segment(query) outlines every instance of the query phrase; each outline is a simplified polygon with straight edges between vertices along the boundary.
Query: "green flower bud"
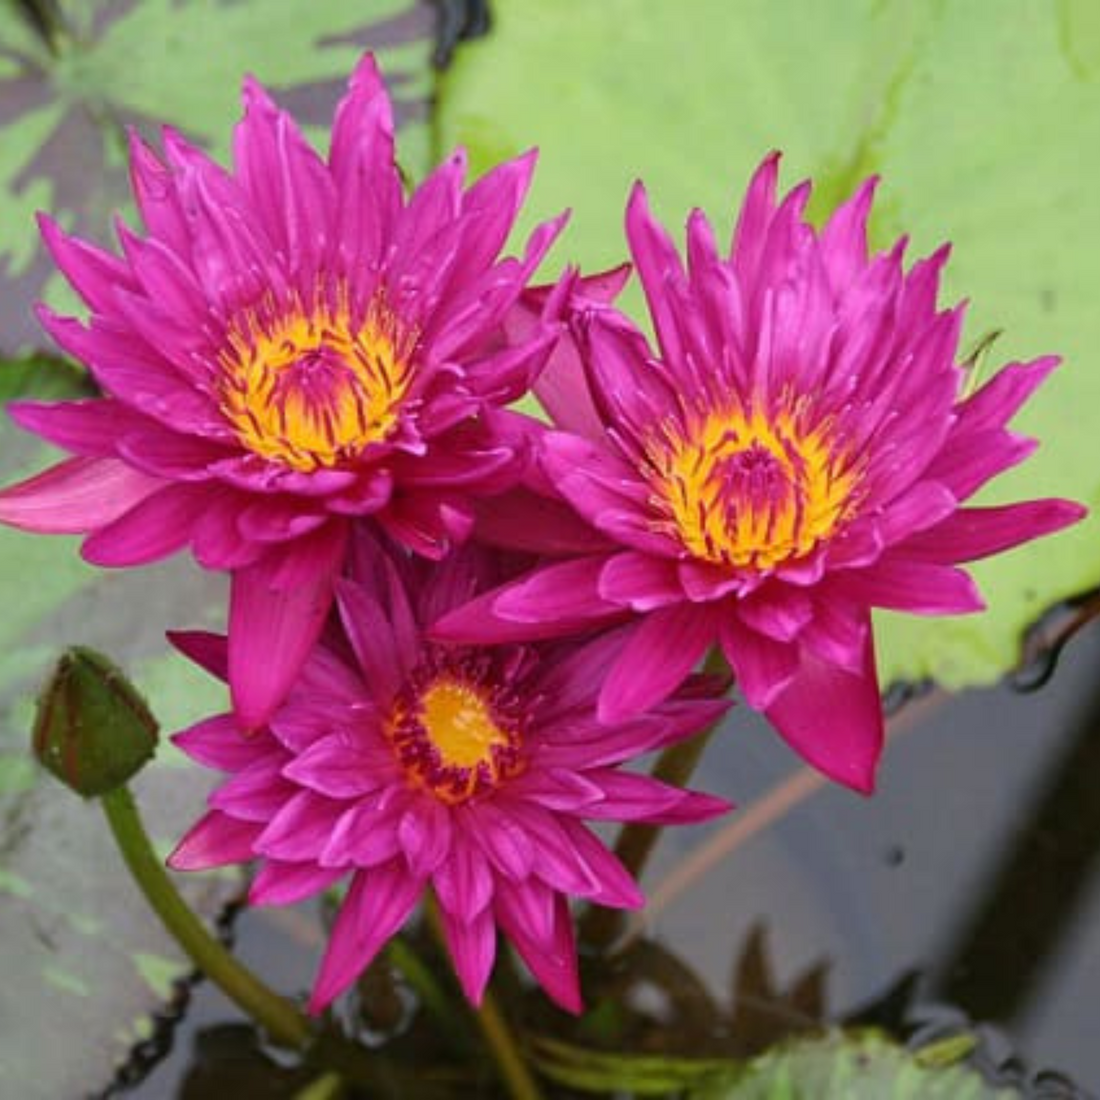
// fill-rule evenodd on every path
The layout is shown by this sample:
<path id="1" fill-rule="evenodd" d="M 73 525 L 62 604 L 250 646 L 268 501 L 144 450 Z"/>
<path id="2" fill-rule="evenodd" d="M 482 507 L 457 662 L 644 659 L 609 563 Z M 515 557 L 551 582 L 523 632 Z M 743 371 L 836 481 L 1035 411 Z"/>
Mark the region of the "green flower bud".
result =
<path id="1" fill-rule="evenodd" d="M 33 740 L 35 754 L 43 766 L 74 791 L 86 797 L 100 796 L 124 784 L 155 753 L 158 725 L 143 698 L 109 659 L 86 647 L 75 646 L 65 651 L 39 698 Z"/>

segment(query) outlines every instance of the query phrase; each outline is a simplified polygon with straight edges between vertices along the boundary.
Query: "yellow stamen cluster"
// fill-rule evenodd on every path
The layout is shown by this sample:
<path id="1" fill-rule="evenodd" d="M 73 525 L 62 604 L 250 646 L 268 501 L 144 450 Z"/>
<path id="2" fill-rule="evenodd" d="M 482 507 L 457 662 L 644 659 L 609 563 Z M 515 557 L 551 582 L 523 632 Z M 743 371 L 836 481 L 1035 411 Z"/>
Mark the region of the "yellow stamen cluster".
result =
<path id="1" fill-rule="evenodd" d="M 298 471 L 337 467 L 355 458 L 368 446 L 386 439 L 394 429 L 411 377 L 411 353 L 416 338 L 402 332 L 394 316 L 377 300 L 360 320 L 355 319 L 344 291 L 319 298 L 307 308 L 300 303 L 282 309 L 265 304 L 237 316 L 228 333 L 221 357 L 220 405 L 242 445 L 255 454 Z"/>
<path id="2" fill-rule="evenodd" d="M 711 410 L 695 418 L 686 432 L 678 426 L 666 425 L 651 440 L 646 450 L 658 506 L 667 518 L 667 529 L 697 559 L 738 569 L 766 571 L 784 562 L 801 559 L 837 531 L 855 503 L 860 475 L 858 458 L 836 445 L 828 423 L 803 428 L 798 408 L 783 408 L 769 416 L 757 408 L 747 410 L 735 406 Z"/>
<path id="3" fill-rule="evenodd" d="M 486 690 L 454 675 L 442 674 L 436 676 L 410 700 L 399 702 L 386 731 L 412 784 L 429 791 L 448 804 L 462 803 L 476 793 L 494 788 L 499 781 L 515 772 L 518 762 L 519 735 L 496 715 Z"/>

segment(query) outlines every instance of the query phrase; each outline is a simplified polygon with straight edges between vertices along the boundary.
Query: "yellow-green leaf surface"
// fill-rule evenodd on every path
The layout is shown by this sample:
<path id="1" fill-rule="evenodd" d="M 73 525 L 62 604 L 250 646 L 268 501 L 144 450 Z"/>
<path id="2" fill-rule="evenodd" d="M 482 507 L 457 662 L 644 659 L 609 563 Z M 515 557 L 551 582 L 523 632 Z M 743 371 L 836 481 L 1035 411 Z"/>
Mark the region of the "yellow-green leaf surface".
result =
<path id="1" fill-rule="evenodd" d="M 0 528 L 0 789 L 0 1017 L 0 1093 L 33 1100 L 80 1096 L 107 1085 L 132 1045 L 151 1030 L 152 1012 L 165 1004 L 171 983 L 191 970 L 163 931 L 123 869 L 97 803 L 80 799 L 39 768 L 29 752 L 35 693 L 66 644 L 89 643 L 117 655 L 150 699 L 166 733 L 226 706 L 224 687 L 169 651 L 163 632 L 168 625 L 216 625 L 221 619 L 222 584 L 181 562 L 126 573 L 97 571 L 80 561 L 75 539 L 39 536 Z M 167 848 L 202 811 L 209 778 L 196 769 L 178 769 L 178 753 L 163 741 L 154 762 L 133 783 L 156 841 Z M 83 379 L 55 361 L 0 362 L 0 393 L 58 397 L 80 394 Z M 28 444 L 10 423 L 0 423 L 0 477 L 4 482 L 45 465 L 52 457 L 40 444 Z M 213 916 L 237 887 L 233 880 L 196 876 L 184 885 L 193 904 Z"/>
<path id="2" fill-rule="evenodd" d="M 845 1032 L 838 1030 L 816 1037 L 795 1039 L 778 1045 L 748 1061 L 607 1053 L 549 1040 L 536 1041 L 536 1063 L 550 1079 L 586 1093 L 621 1096 L 625 1090 L 637 1097 L 684 1097 L 688 1100 L 1016 1100 L 1023 1095 L 1018 1088 L 988 1082 L 964 1060 L 977 1043 L 966 1035 L 912 1051 L 876 1031 Z"/>
<path id="3" fill-rule="evenodd" d="M 691 206 L 702 206 L 719 226 L 729 227 L 751 170 L 773 147 L 784 151 L 783 178 L 789 186 L 810 175 L 818 185 L 813 210 L 820 217 L 868 173 L 884 176 L 872 230 L 878 245 L 910 233 L 913 257 L 953 241 L 943 301 L 970 300 L 966 344 L 992 329 L 1004 330 L 986 360 L 986 373 L 1003 362 L 1057 351 L 1066 362 L 1016 422 L 1019 429 L 1044 441 L 1038 454 L 987 491 L 984 502 L 1058 495 L 1095 504 L 1100 498 L 1100 195 L 1100 7 L 1081 0 L 829 0 L 554 0 L 497 0 L 493 34 L 463 48 L 441 87 L 436 144 L 466 143 L 477 168 L 536 144 L 542 152 L 529 219 L 571 205 L 574 219 L 554 257 L 593 269 L 623 260 L 622 211 L 631 181 L 644 178 L 657 213 L 671 227 L 681 227 Z M 1074 530 L 973 567 L 990 607 L 982 616 L 930 621 L 883 614 L 878 632 L 883 680 L 933 677 L 949 687 L 989 681 L 1016 663 L 1021 632 L 1049 605 L 1100 583 L 1100 541 L 1091 519 Z M 627 295 L 626 305 L 640 320 L 640 295 Z"/>

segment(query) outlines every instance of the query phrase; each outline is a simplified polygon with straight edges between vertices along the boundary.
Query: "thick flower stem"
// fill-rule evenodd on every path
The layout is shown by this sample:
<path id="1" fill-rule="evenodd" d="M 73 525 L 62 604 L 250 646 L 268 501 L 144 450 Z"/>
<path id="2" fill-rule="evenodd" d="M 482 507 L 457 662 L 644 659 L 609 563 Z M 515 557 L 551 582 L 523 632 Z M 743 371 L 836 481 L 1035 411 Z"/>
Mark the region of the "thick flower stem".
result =
<path id="1" fill-rule="evenodd" d="M 515 1036 L 498 1006 L 491 990 L 486 989 L 481 1006 L 472 1010 L 475 1020 L 512 1100 L 542 1100 L 540 1089 L 520 1053 Z M 433 897 L 429 898 L 425 905 L 426 916 L 433 933 L 441 945 L 446 949 L 446 942 L 440 917 Z"/>
<path id="2" fill-rule="evenodd" d="M 519 1053 L 514 1035 L 501 1012 L 493 994 L 486 990 L 481 1006 L 475 1010 L 475 1016 L 480 1029 L 514 1100 L 541 1100 L 541 1093 L 523 1058 Z"/>
<path id="3" fill-rule="evenodd" d="M 307 1018 L 288 1001 L 274 992 L 243 966 L 214 938 L 178 892 L 153 849 L 130 791 L 123 785 L 104 795 L 101 800 L 109 824 L 125 863 L 148 902 L 194 964 L 265 1030 L 273 1042 L 302 1050 L 312 1041 L 314 1032 Z"/>
<path id="4" fill-rule="evenodd" d="M 659 756 L 652 770 L 653 777 L 675 786 L 683 786 L 690 780 L 710 738 L 721 724 L 720 720 L 693 737 L 665 749 Z M 616 843 L 615 853 L 633 878 L 638 880 L 662 832 L 663 826 L 637 823 L 624 825 Z M 578 932 L 581 943 L 597 949 L 607 948 L 623 933 L 627 918 L 622 910 L 593 907 L 587 911 L 579 922 Z M 730 668 L 721 650 L 716 645 L 706 659 L 705 673 L 727 677 Z"/>

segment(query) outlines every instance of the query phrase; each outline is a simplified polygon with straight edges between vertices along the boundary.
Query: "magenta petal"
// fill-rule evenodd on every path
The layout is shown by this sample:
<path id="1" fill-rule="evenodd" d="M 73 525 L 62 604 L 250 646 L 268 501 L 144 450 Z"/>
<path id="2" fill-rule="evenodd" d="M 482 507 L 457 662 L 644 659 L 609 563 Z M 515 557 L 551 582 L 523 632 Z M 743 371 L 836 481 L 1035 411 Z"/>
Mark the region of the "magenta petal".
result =
<path id="1" fill-rule="evenodd" d="M 604 681 L 599 698 L 599 718 L 607 724 L 630 717 L 660 702 L 673 692 L 698 662 L 718 634 L 718 618 L 714 609 L 685 603 L 648 613 L 632 629 L 629 638 Z"/>
<path id="2" fill-rule="evenodd" d="M 270 552 L 254 564 L 234 572 L 231 583 L 229 645 L 229 677 L 235 712 L 244 729 L 254 729 L 264 724 L 283 698 L 321 631 L 332 602 L 335 574 L 341 563 L 346 542 L 346 527 L 334 522 L 312 535 Z"/>
<path id="3" fill-rule="evenodd" d="M 287 802 L 295 796 L 295 786 L 280 776 L 284 756 L 277 749 L 267 753 L 232 775 L 209 796 L 209 805 L 239 820 L 250 821 L 265 826 L 282 811 Z M 257 851 L 262 851 L 262 837 L 257 840 Z"/>
<path id="4" fill-rule="evenodd" d="M 523 800 L 508 798 L 505 811 L 521 819 L 524 827 L 539 849 L 539 862 L 535 876 L 552 889 L 575 897 L 590 899 L 603 895 L 607 889 L 613 893 L 620 882 L 613 874 L 605 876 L 601 873 L 606 869 L 597 858 L 595 867 L 589 858 L 591 851 L 576 839 L 583 832 L 585 839 L 593 839 L 582 824 L 571 830 L 571 820 L 568 816 L 544 810 Z M 533 895 L 529 892 L 522 897 L 540 899 L 541 912 L 547 929 L 552 921 L 549 896 L 541 892 Z M 618 875 L 629 880 L 629 890 L 637 891 L 632 880 L 615 858 L 611 856 L 613 869 L 618 868 Z M 597 840 L 599 850 L 610 856 Z M 528 918 L 528 924 L 534 928 L 536 922 Z"/>
<path id="5" fill-rule="evenodd" d="M 20 427 L 71 453 L 88 456 L 105 457 L 114 454 L 120 437 L 129 431 L 148 427 L 150 421 L 143 415 L 112 399 L 93 398 L 85 400 L 52 403 L 33 401 L 16 401 L 8 404 L 7 412 Z"/>
<path id="6" fill-rule="evenodd" d="M 329 160 L 338 195 L 338 211 L 335 232 L 348 267 L 354 270 L 356 260 L 366 265 L 377 262 L 390 235 L 402 201 L 400 178 L 394 162 L 392 111 L 373 55 L 366 54 L 351 76 L 348 94 L 337 107 L 333 130 Z"/>
<path id="7" fill-rule="evenodd" d="M 257 824 L 232 818 L 217 810 L 210 810 L 186 833 L 167 860 L 169 866 L 179 871 L 201 870 L 249 861 L 256 857 L 254 843 L 263 828 Z"/>
<path id="8" fill-rule="evenodd" d="M 343 803 L 316 794 L 308 790 L 299 790 L 294 794 L 294 785 L 287 783 L 279 809 L 267 814 L 262 833 L 256 838 L 255 849 L 258 854 L 290 862 L 315 861 L 324 849 L 343 810 Z"/>
<path id="9" fill-rule="evenodd" d="M 492 602 L 492 609 L 499 618 L 509 621 L 536 624 L 550 628 L 560 624 L 597 620 L 617 613 L 619 609 L 599 595 L 599 579 L 606 563 L 603 557 L 586 557 L 544 567 L 518 583 L 502 590 Z M 553 634 L 572 632 L 572 626 L 560 630 L 554 629 Z"/>
<path id="10" fill-rule="evenodd" d="M 468 804 L 466 808 L 467 819 L 473 823 L 471 834 L 486 855 L 502 875 L 520 883 L 532 873 L 536 855 L 531 839 L 521 825 L 491 802 L 477 804 Z"/>
<path id="11" fill-rule="evenodd" d="M 735 612 L 731 611 L 721 623 L 721 644 L 739 687 L 749 705 L 757 710 L 764 710 L 791 681 L 800 666 L 798 643 L 777 640 L 739 623 L 734 615 L 740 612 L 739 604 Z"/>
<path id="12" fill-rule="evenodd" d="M 1046 499 L 993 507 L 961 509 L 935 526 L 908 539 L 900 549 L 902 553 L 940 561 L 964 562 L 992 555 L 1034 538 L 1060 530 L 1079 521 L 1087 514 L 1087 510 L 1074 502 L 1057 499 Z"/>
<path id="13" fill-rule="evenodd" d="M 850 572 L 838 577 L 835 583 L 835 590 L 850 599 L 870 606 L 933 615 L 966 613 L 982 610 L 985 605 L 973 581 L 965 572 L 952 566 L 904 557 L 900 553 L 885 556 L 869 569 Z"/>
<path id="14" fill-rule="evenodd" d="M 597 889 L 588 896 L 596 903 L 613 907 L 635 909 L 644 905 L 644 896 L 630 873 L 619 859 L 587 826 L 571 818 L 563 817 L 560 822 L 564 833 L 575 857 L 588 867 L 591 878 L 597 885 Z"/>
<path id="15" fill-rule="evenodd" d="M 529 187 L 537 159 L 537 148 L 531 150 L 486 172 L 463 196 L 462 215 L 470 221 L 459 263 L 451 277 L 460 285 L 478 274 L 494 261 L 507 240 Z"/>
<path id="16" fill-rule="evenodd" d="M 684 590 L 679 581 L 677 564 L 664 558 L 654 557 L 634 551 L 626 551 L 610 557 L 599 576 L 599 596 L 608 602 L 628 607 L 633 611 L 644 612 L 683 601 Z"/>
<path id="17" fill-rule="evenodd" d="M 523 488 L 516 488 L 502 495 L 478 501 L 475 507 L 476 517 L 475 536 L 478 541 L 497 547 L 554 556 L 586 555 L 613 549 L 613 543 L 584 520 L 567 504 L 535 493 Z"/>
<path id="18" fill-rule="evenodd" d="M 265 736 L 246 737 L 241 733 L 232 714 L 222 714 L 205 719 L 172 736 L 173 743 L 194 760 L 206 766 L 229 772 L 237 772 L 266 757 L 270 752 L 270 744 Z"/>
<path id="19" fill-rule="evenodd" d="M 492 899 L 494 882 L 492 870 L 481 850 L 466 839 L 461 830 L 456 828 L 453 839 L 449 858 L 437 868 L 433 877 L 433 885 L 443 909 L 465 923 L 469 923 L 480 913 L 484 911 Z"/>
<path id="20" fill-rule="evenodd" d="M 116 459 L 76 457 L 66 460 L 29 479 L 0 491 L 0 522 L 33 532 L 69 534 L 92 531 L 115 520 L 165 484 L 161 479 L 153 478 Z"/>
<path id="21" fill-rule="evenodd" d="M 287 778 L 322 795 L 337 799 L 353 799 L 375 790 L 391 777 L 393 754 L 388 749 L 375 753 L 368 752 L 361 739 L 343 730 L 337 730 L 328 736 L 320 737 L 297 755 L 281 771 Z"/>
<path id="22" fill-rule="evenodd" d="M 321 526 L 328 518 L 323 510 L 319 508 L 315 511 L 296 498 L 274 499 L 260 498 L 236 510 L 236 526 L 243 540 L 250 542 L 281 543 L 305 535 Z"/>
<path id="23" fill-rule="evenodd" d="M 362 798 L 340 816 L 332 830 L 318 860 L 322 866 L 338 868 L 372 868 L 388 862 L 402 853 L 397 835 L 397 827 L 404 809 L 404 803 L 394 806 L 385 804 L 387 791 Z"/>
<path id="24" fill-rule="evenodd" d="M 252 883 L 248 895 L 248 902 L 253 905 L 289 905 L 313 896 L 327 889 L 347 873 L 343 869 L 322 868 L 311 862 L 299 863 L 288 863 L 275 860 L 266 860 L 261 870 Z"/>
<path id="25" fill-rule="evenodd" d="M 871 177 L 860 185 L 854 194 L 838 207 L 829 219 L 821 233 L 821 252 L 827 266 L 831 287 L 836 288 L 850 286 L 859 276 L 867 263 L 867 221 L 878 181 L 878 177 Z"/>
<path id="26" fill-rule="evenodd" d="M 378 514 L 378 520 L 390 536 L 416 553 L 431 560 L 440 560 L 456 545 L 464 542 L 472 530 L 474 521 L 471 508 L 465 502 L 461 505 L 444 495 L 434 495 L 428 491 L 394 497 L 388 508 Z"/>
<path id="27" fill-rule="evenodd" d="M 413 802 L 403 815 L 397 827 L 397 837 L 409 865 L 410 873 L 417 878 L 424 879 L 430 877 L 448 857 L 451 845 L 452 831 L 449 811 L 433 797 Z"/>
<path id="28" fill-rule="evenodd" d="M 680 408 L 674 383 L 667 375 L 666 368 L 651 356 L 644 337 L 625 316 L 612 311 L 602 311 L 591 316 L 587 325 L 588 358 L 593 394 L 603 420 L 640 437 Z"/>
<path id="29" fill-rule="evenodd" d="M 1028 362 L 1008 364 L 960 405 L 957 433 L 967 434 L 1000 427 L 1007 423 L 1039 386 L 1059 364 L 1058 356 L 1045 356 Z"/>
<path id="30" fill-rule="evenodd" d="M 548 764 L 536 770 L 531 770 L 510 780 L 508 791 L 511 798 L 519 798 L 552 811 L 576 813 L 597 802 L 603 797 L 603 791 L 584 774 L 572 769 L 558 767 Z"/>
<path id="31" fill-rule="evenodd" d="M 496 952 L 496 929 L 492 915 L 488 910 L 478 913 L 468 922 L 460 921 L 444 908 L 441 915 L 446 942 L 458 977 L 464 993 L 469 1001 L 476 1006 L 480 1006 L 492 968 Z"/>
<path id="32" fill-rule="evenodd" d="M 524 918 L 523 909 L 517 903 L 514 889 L 499 892 L 496 908 L 498 921 L 539 983 L 551 998 L 566 1011 L 579 1015 L 583 1008 L 580 991 L 575 948 L 571 919 L 565 899 L 559 896 L 553 900 L 553 926 L 549 934 L 541 937 L 535 935 Z"/>
<path id="33" fill-rule="evenodd" d="M 779 642 L 787 642 L 797 637 L 813 615 L 813 601 L 811 595 L 802 589 L 773 584 L 761 587 L 736 603 L 737 616 L 755 631 Z"/>
<path id="34" fill-rule="evenodd" d="M 725 800 L 686 791 L 644 775 L 612 769 L 592 769 L 587 773 L 590 780 L 599 786 L 604 794 L 602 800 L 585 808 L 582 815 L 590 820 L 635 821 L 657 824 L 682 824 L 703 821 L 728 811 L 732 805 Z"/>
<path id="35" fill-rule="evenodd" d="M 780 154 L 772 151 L 756 170 L 747 189 L 735 228 L 730 257 L 739 276 L 753 274 L 766 239 L 768 225 L 774 215 L 777 179 Z"/>
<path id="36" fill-rule="evenodd" d="M 934 481 L 919 481 L 900 497 L 891 502 L 877 522 L 877 526 L 884 544 L 893 544 L 916 532 L 932 527 L 957 509 L 958 501 L 945 485 Z M 842 560 L 839 555 L 830 554 L 830 561 L 835 564 Z"/>
<path id="37" fill-rule="evenodd" d="M 538 683 L 538 691 L 546 701 L 541 712 L 544 722 L 567 718 L 573 712 L 581 710 L 588 714 L 604 675 L 623 645 L 630 627 L 621 627 L 602 632 L 591 640 L 562 652 L 556 661 L 548 664 Z M 563 727 L 570 730 L 573 726 L 566 720 Z"/>
<path id="38" fill-rule="evenodd" d="M 684 593 L 689 600 L 696 603 L 706 603 L 717 600 L 726 595 L 747 587 L 745 579 L 734 572 L 716 563 L 694 559 L 683 559 L 676 563 L 679 582 Z"/>
<path id="39" fill-rule="evenodd" d="M 778 731 L 805 760 L 829 777 L 862 793 L 872 793 L 877 763 L 883 746 L 884 727 L 872 646 L 868 633 L 861 672 L 853 673 L 833 666 L 810 654 L 804 654 L 800 671 L 765 712 Z"/>
<path id="40" fill-rule="evenodd" d="M 980 432 L 960 433 L 957 438 L 950 438 L 926 470 L 927 477 L 941 480 L 958 500 L 966 500 L 991 479 L 1028 458 L 1035 450 L 1037 445 L 1035 441 L 998 428 Z"/>
<path id="41" fill-rule="evenodd" d="M 561 636 L 618 616 L 622 611 L 598 596 L 598 579 L 606 558 L 586 557 L 543 567 L 521 582 L 488 592 L 443 616 L 431 627 L 430 635 L 439 641 L 492 643 Z"/>
<path id="42" fill-rule="evenodd" d="M 815 603 L 814 617 L 800 635 L 800 643 L 826 662 L 858 673 L 862 667 L 865 640 L 871 629 L 870 614 L 866 607 L 852 602 L 840 599 L 832 592 L 821 594 Z"/>
<path id="43" fill-rule="evenodd" d="M 384 705 L 390 701 L 400 688 L 405 673 L 397 647 L 378 644 L 378 639 L 392 632 L 392 627 L 380 604 L 365 587 L 338 579 L 336 589 L 338 606 L 341 620 L 372 698 Z"/>
<path id="44" fill-rule="evenodd" d="M 591 439 L 599 439 L 603 433 L 603 426 L 595 410 L 573 336 L 568 334 L 562 336 L 549 357 L 533 388 L 534 393 L 554 425 L 569 432 Z"/>
<path id="45" fill-rule="evenodd" d="M 400 928 L 418 901 L 424 884 L 410 875 L 398 861 L 392 862 L 355 875 L 330 934 L 327 949 L 308 1004 L 308 1012 L 317 1014 L 354 982 L 389 938 Z"/>
<path id="46" fill-rule="evenodd" d="M 557 431 L 544 433 L 539 439 L 541 463 L 553 484 L 571 483 L 574 507 L 593 522 L 598 519 L 601 511 L 607 508 L 622 508 L 633 504 L 642 507 L 648 503 L 652 492 L 639 473 L 619 455 L 605 446 L 570 433 Z M 588 485 L 598 496 L 598 500 L 588 499 L 585 494 Z"/>
<path id="47" fill-rule="evenodd" d="M 99 529 L 85 541 L 81 552 L 87 561 L 104 566 L 128 566 L 142 564 L 161 559 L 175 552 L 188 543 L 195 524 L 204 513 L 211 495 L 207 485 L 169 484 L 164 488 L 152 493 L 119 518 Z"/>
<path id="48" fill-rule="evenodd" d="M 136 289 L 136 284 L 128 266 L 117 257 L 84 240 L 67 235 L 52 218 L 39 213 L 38 222 L 43 241 L 57 264 L 73 287 L 93 311 L 101 313 L 109 312 L 114 303 L 114 293 L 117 288 Z"/>
<path id="49" fill-rule="evenodd" d="M 636 183 L 631 191 L 626 212 L 626 231 L 635 265 L 643 288 L 665 360 L 673 366 L 683 361 L 683 349 L 676 312 L 667 290 L 669 282 L 683 278 L 683 269 L 678 253 L 664 228 L 650 214 L 645 189 L 641 183 Z"/>
<path id="50" fill-rule="evenodd" d="M 254 206 L 256 217 L 276 247 L 291 265 L 312 274 L 319 258 L 317 252 L 331 232 L 328 222 L 335 200 L 335 192 L 329 172 L 316 153 L 305 141 L 291 117 L 278 109 L 266 92 L 253 78 L 246 77 L 243 92 L 245 116 L 234 132 L 234 158 L 239 182 Z"/>
<path id="51" fill-rule="evenodd" d="M 166 635 L 171 644 L 192 661 L 215 677 L 224 681 L 228 680 L 228 642 L 224 635 L 203 631 L 169 631 Z"/>
<path id="52" fill-rule="evenodd" d="M 118 456 L 154 477 L 161 477 L 174 481 L 210 481 L 210 466 L 224 459 L 229 452 L 224 444 L 197 436 L 186 436 L 174 431 L 167 431 L 161 426 L 142 417 L 143 421 L 118 440 Z"/>

